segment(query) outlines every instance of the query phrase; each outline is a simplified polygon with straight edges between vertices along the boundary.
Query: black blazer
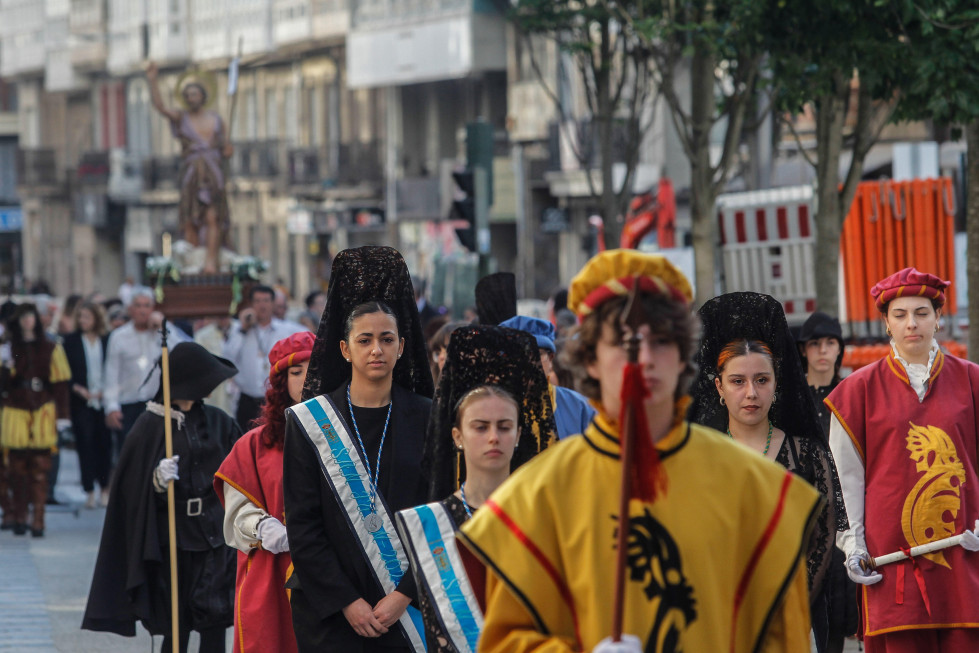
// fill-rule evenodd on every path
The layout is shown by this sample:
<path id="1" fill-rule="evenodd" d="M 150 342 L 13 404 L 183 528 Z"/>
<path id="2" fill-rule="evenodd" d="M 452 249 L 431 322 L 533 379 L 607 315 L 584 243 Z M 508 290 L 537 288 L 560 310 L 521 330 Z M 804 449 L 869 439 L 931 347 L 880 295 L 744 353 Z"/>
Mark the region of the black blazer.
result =
<path id="1" fill-rule="evenodd" d="M 83 341 L 82 331 L 77 330 L 64 337 L 63 346 L 71 372 L 71 388 L 76 384 L 87 388 L 87 378 L 88 370 Z M 75 392 L 70 391 L 72 413 L 82 408 L 88 403 Z M 100 337 L 102 345 L 102 362 L 104 367 L 107 350 L 108 334 Z"/>
<path id="2" fill-rule="evenodd" d="M 288 410 L 284 447 L 283 486 L 287 529 L 295 575 L 286 586 L 301 590 L 316 609 L 320 620 L 335 614 L 360 597 L 374 606 L 385 594 L 373 578 L 360 546 L 347 523 L 346 517 L 321 470 L 319 461 L 294 415 Z M 392 516 L 395 511 L 426 503 L 427 481 L 421 467 L 423 443 L 432 402 L 395 384 L 392 389 L 393 405 L 388 437 L 383 451 L 378 490 Z M 397 589 L 414 600 L 417 594 L 411 572 L 405 574 Z M 347 412 L 345 384 L 330 395 L 342 416 Z M 400 638 L 397 629 L 392 629 L 383 639 L 394 635 Z"/>

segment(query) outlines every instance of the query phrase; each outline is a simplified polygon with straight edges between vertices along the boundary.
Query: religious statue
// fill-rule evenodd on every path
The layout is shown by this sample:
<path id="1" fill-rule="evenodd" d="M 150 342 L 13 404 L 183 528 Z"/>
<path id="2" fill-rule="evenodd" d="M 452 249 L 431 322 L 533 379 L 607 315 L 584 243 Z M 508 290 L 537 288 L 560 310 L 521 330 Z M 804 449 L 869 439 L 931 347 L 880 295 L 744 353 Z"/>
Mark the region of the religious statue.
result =
<path id="1" fill-rule="evenodd" d="M 170 122 L 172 135 L 180 142 L 182 151 L 178 182 L 180 190 L 179 211 L 179 223 L 183 239 L 193 248 L 204 246 L 205 250 L 201 272 L 207 274 L 218 273 L 222 246 L 226 245 L 229 233 L 230 223 L 222 158 L 227 159 L 232 155 L 233 150 L 220 115 L 210 108 L 216 94 L 214 77 L 205 71 L 189 70 L 179 77 L 174 94 L 179 109 L 168 108 L 164 103 L 158 84 L 158 66 L 150 61 L 146 71 L 153 106 Z"/>

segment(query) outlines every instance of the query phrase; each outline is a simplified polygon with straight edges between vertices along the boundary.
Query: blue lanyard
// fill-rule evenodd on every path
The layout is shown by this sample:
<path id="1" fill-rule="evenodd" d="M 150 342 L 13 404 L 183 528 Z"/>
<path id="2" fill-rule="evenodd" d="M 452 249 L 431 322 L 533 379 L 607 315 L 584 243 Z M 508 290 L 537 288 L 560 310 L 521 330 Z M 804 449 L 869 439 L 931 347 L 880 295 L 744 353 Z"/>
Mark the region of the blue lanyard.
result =
<path id="1" fill-rule="evenodd" d="M 350 385 L 348 384 L 347 393 L 347 401 L 351 416 L 351 420 L 364 460 L 368 475 L 368 479 L 370 483 L 370 501 L 372 514 L 375 510 L 375 503 L 382 451 L 391 414 L 393 405 L 393 399 L 389 404 L 388 410 L 379 446 L 376 464 L 372 479 L 371 476 L 371 468 L 367 452 L 361 437 L 354 413 L 350 395 Z"/>
<path id="2" fill-rule="evenodd" d="M 463 506 L 468 517 L 470 519 L 474 516 L 467 502 L 465 494 L 465 482 L 463 482 L 460 487 L 460 492 Z"/>

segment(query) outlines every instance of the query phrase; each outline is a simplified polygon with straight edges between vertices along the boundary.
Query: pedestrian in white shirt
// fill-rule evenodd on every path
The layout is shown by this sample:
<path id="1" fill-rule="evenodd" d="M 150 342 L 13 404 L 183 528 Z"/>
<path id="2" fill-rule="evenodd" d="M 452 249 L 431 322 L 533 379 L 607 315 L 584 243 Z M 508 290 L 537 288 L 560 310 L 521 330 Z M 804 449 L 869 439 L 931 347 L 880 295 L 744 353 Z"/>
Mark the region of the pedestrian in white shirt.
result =
<path id="1" fill-rule="evenodd" d="M 145 410 L 145 403 L 154 397 L 159 387 L 160 372 L 156 364 L 161 354 L 162 342 L 161 337 L 162 315 L 155 311 L 155 297 L 151 288 L 138 286 L 133 289 L 128 311 L 130 320 L 110 333 L 107 348 L 104 378 L 105 388 L 103 393 L 106 422 L 110 429 L 121 433 L 116 449 L 121 448 L 122 442 L 139 415 Z M 167 328 L 169 348 L 189 339 L 184 333 L 168 323 Z"/>
<path id="2" fill-rule="evenodd" d="M 242 429 L 249 429 L 252 421 L 257 418 L 264 401 L 270 366 L 268 357 L 273 345 L 280 340 L 306 329 L 297 323 L 278 319 L 274 315 L 275 290 L 269 286 L 257 285 L 249 291 L 250 306 L 239 314 L 239 329 L 230 329 L 223 350 L 223 356 L 233 362 L 239 370 L 233 381 L 241 391 L 235 416 Z"/>

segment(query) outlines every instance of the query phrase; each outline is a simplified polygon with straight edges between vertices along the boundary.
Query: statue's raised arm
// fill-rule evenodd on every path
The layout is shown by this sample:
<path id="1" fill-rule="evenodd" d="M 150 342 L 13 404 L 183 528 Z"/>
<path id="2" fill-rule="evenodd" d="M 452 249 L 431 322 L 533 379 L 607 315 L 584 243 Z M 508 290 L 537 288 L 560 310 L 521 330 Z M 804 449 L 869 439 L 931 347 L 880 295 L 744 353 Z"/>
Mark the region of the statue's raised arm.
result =
<path id="1" fill-rule="evenodd" d="M 204 246 L 203 258 L 197 270 L 208 275 L 219 271 L 221 247 L 226 244 L 230 225 L 225 187 L 225 175 L 221 159 L 231 157 L 232 147 L 225 132 L 224 122 L 218 113 L 210 108 L 216 94 L 216 80 L 209 71 L 188 69 L 177 79 L 174 98 L 181 109 L 171 109 L 166 106 L 159 88 L 157 65 L 150 61 L 146 71 L 153 107 L 169 120 L 172 134 L 180 142 L 182 163 L 178 175 L 180 191 L 179 214 L 182 237 L 193 249 Z"/>

